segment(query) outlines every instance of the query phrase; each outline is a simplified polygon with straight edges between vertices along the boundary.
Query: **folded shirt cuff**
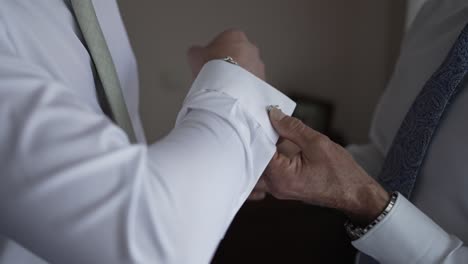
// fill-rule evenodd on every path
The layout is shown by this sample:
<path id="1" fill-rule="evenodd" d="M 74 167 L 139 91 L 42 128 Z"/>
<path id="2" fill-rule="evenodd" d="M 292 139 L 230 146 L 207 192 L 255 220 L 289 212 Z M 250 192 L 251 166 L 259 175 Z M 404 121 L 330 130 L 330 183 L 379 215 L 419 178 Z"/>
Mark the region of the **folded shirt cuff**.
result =
<path id="1" fill-rule="evenodd" d="M 194 82 L 188 95 L 186 101 L 203 92 L 216 91 L 229 96 L 237 100 L 241 108 L 257 122 L 273 145 L 278 141 L 278 135 L 275 131 L 270 122 L 267 110 L 268 106 L 273 105 L 277 105 L 286 115 L 291 115 L 296 107 L 296 103 L 273 87 L 241 67 L 221 60 L 213 60 L 204 65 L 200 73 Z M 182 109 L 179 118 L 185 114 L 184 108 Z"/>
<path id="2" fill-rule="evenodd" d="M 437 260 L 443 259 L 453 246 L 455 240 L 421 211 L 417 208 L 402 195 L 399 195 L 394 207 L 385 218 L 365 235 L 352 243 L 357 249 L 382 263 L 439 263 Z"/>

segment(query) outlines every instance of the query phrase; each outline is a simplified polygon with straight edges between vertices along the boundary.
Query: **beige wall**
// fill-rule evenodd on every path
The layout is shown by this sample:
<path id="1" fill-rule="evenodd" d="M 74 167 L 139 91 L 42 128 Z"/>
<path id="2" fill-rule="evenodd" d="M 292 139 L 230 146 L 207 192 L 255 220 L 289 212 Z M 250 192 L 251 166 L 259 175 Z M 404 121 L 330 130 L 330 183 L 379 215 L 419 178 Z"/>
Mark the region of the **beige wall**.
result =
<path id="1" fill-rule="evenodd" d="M 188 46 L 194 43 L 204 44 L 217 33 L 226 28 L 234 27 L 243 29 L 260 48 L 267 67 L 269 82 L 286 93 L 300 93 L 331 100 L 337 107 L 333 125 L 352 141 L 365 141 L 373 109 L 391 71 L 403 26 L 404 0 L 243 0 L 232 1 L 212 0 L 186 1 L 159 1 L 153 0 L 123 1 L 119 2 L 140 65 L 142 116 L 148 138 L 151 142 L 166 133 L 172 126 L 177 112 L 190 85 L 190 72 L 185 60 L 185 52 Z"/>

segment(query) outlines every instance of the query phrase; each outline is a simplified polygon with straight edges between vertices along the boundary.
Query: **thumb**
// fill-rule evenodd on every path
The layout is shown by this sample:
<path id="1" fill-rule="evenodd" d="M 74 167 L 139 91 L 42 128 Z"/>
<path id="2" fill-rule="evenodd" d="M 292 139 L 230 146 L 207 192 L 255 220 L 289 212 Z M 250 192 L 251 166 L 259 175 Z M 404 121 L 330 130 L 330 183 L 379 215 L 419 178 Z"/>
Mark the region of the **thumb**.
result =
<path id="1" fill-rule="evenodd" d="M 303 149 L 307 146 L 309 139 L 318 134 L 314 130 L 307 126 L 300 120 L 296 118 L 288 116 L 282 112 L 279 108 L 273 107 L 269 112 L 269 114 L 272 125 L 280 136 L 287 139 L 291 141 Z"/>
<path id="2" fill-rule="evenodd" d="M 204 55 L 205 50 L 206 49 L 200 46 L 191 46 L 187 52 L 187 57 L 192 73 L 194 79 L 199 73 L 205 62 L 205 53 Z"/>

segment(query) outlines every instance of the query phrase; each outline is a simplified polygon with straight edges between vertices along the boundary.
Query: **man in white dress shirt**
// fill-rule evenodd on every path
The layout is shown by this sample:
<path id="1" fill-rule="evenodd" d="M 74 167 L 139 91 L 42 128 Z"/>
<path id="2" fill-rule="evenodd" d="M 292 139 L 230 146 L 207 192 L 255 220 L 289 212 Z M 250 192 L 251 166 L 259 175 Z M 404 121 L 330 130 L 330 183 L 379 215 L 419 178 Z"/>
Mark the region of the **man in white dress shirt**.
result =
<path id="1" fill-rule="evenodd" d="M 138 113 L 138 83 L 136 65 L 115 0 L 95 0 L 93 5 L 113 62 L 137 139 L 137 144 L 131 144 L 128 136 L 103 113 L 96 95 L 98 76 L 88 49 L 92 44 L 85 42 L 70 1 L 4 0 L 0 9 L 0 122 L 2 129 L 0 140 L 0 263 L 208 263 L 234 216 L 249 194 L 274 153 L 278 136 L 271 126 L 266 110 L 269 105 L 278 105 L 290 115 L 296 104 L 263 81 L 264 69 L 256 49 L 240 31 L 227 31 L 206 47 L 191 49 L 190 62 L 196 79 L 182 107 L 175 127 L 166 137 L 151 145 L 146 144 Z M 220 60 L 230 55 L 239 65 Z"/>
<path id="2" fill-rule="evenodd" d="M 308 203 L 336 208 L 344 212 L 352 220 L 347 225 L 347 230 L 354 240 L 353 245 L 360 251 L 375 258 L 375 261 L 359 253 L 358 263 L 422 263 L 468 263 L 468 160 L 468 82 L 468 2 L 464 0 L 428 0 L 415 19 L 402 44 L 401 54 L 392 78 L 378 105 L 371 128 L 369 144 L 349 146 L 347 151 L 295 119 L 284 115 L 278 110 L 271 111 L 272 122 L 280 135 L 295 142 L 297 147 L 287 141 L 280 148 L 280 154 L 276 154 L 252 197 L 262 198 L 265 190 L 280 198 L 300 200 Z M 388 189 L 405 191 L 391 195 L 376 180 L 394 187 Z M 399 177 L 414 169 L 420 170 L 409 177 Z M 421 145 L 429 146 L 423 155 L 418 154 Z M 402 164 L 406 166 L 392 168 L 389 164 Z M 390 178 L 380 177 L 390 171 Z M 437 127 L 430 125 L 434 119 Z M 412 136 L 422 131 L 419 137 Z M 455 92 L 448 96 L 447 91 Z M 427 132 L 433 129 L 430 137 Z M 407 144 L 398 144 L 407 140 Z"/>

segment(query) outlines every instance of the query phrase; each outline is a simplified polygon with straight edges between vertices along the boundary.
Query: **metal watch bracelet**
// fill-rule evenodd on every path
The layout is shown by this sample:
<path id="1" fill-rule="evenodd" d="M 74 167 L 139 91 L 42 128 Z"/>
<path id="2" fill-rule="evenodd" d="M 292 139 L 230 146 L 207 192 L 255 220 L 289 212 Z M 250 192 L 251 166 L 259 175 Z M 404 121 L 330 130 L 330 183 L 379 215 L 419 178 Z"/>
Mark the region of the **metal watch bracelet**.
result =
<path id="1" fill-rule="evenodd" d="M 391 196 L 390 200 L 386 207 L 380 215 L 373 221 L 370 224 L 363 228 L 355 225 L 349 220 L 348 219 L 345 223 L 345 228 L 348 235 L 353 241 L 358 239 L 365 235 L 367 233 L 375 226 L 381 222 L 390 212 L 394 206 L 397 200 L 399 193 L 397 192 L 393 192 Z"/>

